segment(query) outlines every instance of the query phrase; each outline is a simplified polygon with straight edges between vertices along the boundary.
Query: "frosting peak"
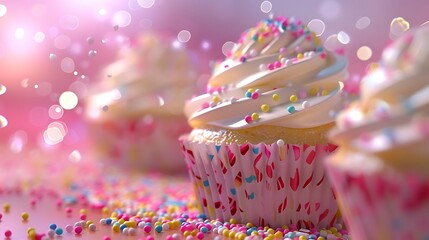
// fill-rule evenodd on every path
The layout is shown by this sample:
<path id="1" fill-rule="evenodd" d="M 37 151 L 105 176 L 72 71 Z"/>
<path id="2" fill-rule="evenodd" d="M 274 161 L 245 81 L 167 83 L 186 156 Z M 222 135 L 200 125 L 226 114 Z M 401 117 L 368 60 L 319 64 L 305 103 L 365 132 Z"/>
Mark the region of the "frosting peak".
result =
<path id="1" fill-rule="evenodd" d="M 276 17 L 260 21 L 255 28 L 251 28 L 243 33 L 232 50 L 227 55 L 225 60 L 216 64 L 208 84 L 208 93 L 192 99 L 185 105 L 185 112 L 191 125 L 195 127 L 211 125 L 231 129 L 240 129 L 263 125 L 269 125 L 296 128 L 308 128 L 320 126 L 333 122 L 332 113 L 338 111 L 342 106 L 341 94 L 343 86 L 341 82 L 347 77 L 346 67 L 347 63 L 346 59 L 342 54 L 327 51 L 323 49 L 317 36 L 298 20 L 281 17 Z"/>

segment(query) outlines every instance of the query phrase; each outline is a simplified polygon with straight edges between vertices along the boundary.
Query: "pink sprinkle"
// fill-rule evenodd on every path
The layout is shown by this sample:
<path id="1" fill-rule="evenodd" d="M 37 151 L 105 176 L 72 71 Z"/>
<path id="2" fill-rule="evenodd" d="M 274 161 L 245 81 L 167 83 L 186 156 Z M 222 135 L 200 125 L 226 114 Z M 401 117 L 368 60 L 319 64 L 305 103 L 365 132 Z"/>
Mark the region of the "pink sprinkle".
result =
<path id="1" fill-rule="evenodd" d="M 225 66 L 224 64 L 224 68 L 228 68 L 230 66 L 226 64 Z"/>
<path id="2" fill-rule="evenodd" d="M 151 227 L 148 225 L 147 225 L 143 227 L 144 232 L 149 233 L 151 231 Z"/>
<path id="3" fill-rule="evenodd" d="M 328 56 L 327 55 L 325 52 L 322 52 L 320 55 L 321 58 L 324 59 Z"/>
<path id="4" fill-rule="evenodd" d="M 56 206 L 59 207 L 63 206 L 62 205 L 62 200 L 60 199 L 59 198 L 56 202 Z"/>
<path id="5" fill-rule="evenodd" d="M 204 102 L 201 107 L 203 109 L 205 109 L 209 107 L 210 105 L 210 103 L 208 102 Z"/>
<path id="6" fill-rule="evenodd" d="M 203 239 L 204 237 L 204 233 L 200 232 L 198 232 L 196 236 L 198 240 L 199 239 Z"/>
<path id="7" fill-rule="evenodd" d="M 74 231 L 76 234 L 80 234 L 83 230 L 81 226 L 76 226 L 74 229 Z"/>
<path id="8" fill-rule="evenodd" d="M 296 23 L 297 27 L 299 25 L 301 25 L 302 21 L 301 20 L 297 20 Z"/>
<path id="9" fill-rule="evenodd" d="M 250 115 L 246 115 L 244 119 L 247 123 L 251 123 L 252 121 L 252 119 Z"/>
<path id="10" fill-rule="evenodd" d="M 87 218 L 88 217 L 84 214 L 81 214 L 80 217 L 81 220 L 86 220 Z"/>
<path id="11" fill-rule="evenodd" d="M 73 213 L 72 212 L 72 208 L 71 207 L 67 207 L 65 210 L 67 214 Z"/>
<path id="12" fill-rule="evenodd" d="M 73 226 L 69 224 L 70 225 L 66 225 L 65 228 L 66 232 L 71 233 L 73 230 Z"/>
<path id="13" fill-rule="evenodd" d="M 302 36 L 304 33 L 303 29 L 299 29 L 298 32 L 297 30 L 298 36 Z"/>
<path id="14" fill-rule="evenodd" d="M 306 38 L 307 41 L 311 41 L 312 40 L 312 36 L 311 35 L 307 35 Z"/>
<path id="15" fill-rule="evenodd" d="M 267 66 L 269 70 L 273 70 L 274 68 L 274 64 L 272 63 L 268 64 Z"/>
<path id="16" fill-rule="evenodd" d="M 167 235 L 166 238 L 166 240 L 173 240 L 175 239 L 171 236 L 173 235 Z"/>
<path id="17" fill-rule="evenodd" d="M 257 92 L 253 92 L 251 96 L 252 99 L 257 99 L 259 97 L 259 93 Z"/>
<path id="18" fill-rule="evenodd" d="M 1 220 L 3 216 L 0 212 L 0 220 Z"/>
<path id="19" fill-rule="evenodd" d="M 279 51 L 279 53 L 282 53 L 286 51 L 286 48 L 280 48 Z"/>
<path id="20" fill-rule="evenodd" d="M 151 236 L 147 236 L 146 239 L 147 240 L 154 240 L 154 237 L 150 235 Z"/>
<path id="21" fill-rule="evenodd" d="M 274 62 L 275 69 L 276 68 L 280 68 L 282 65 L 280 61 L 278 61 Z"/>
<path id="22" fill-rule="evenodd" d="M 341 55 L 343 55 L 345 51 L 344 48 L 338 48 L 334 51 L 338 54 Z"/>
<path id="23" fill-rule="evenodd" d="M 36 199 L 32 199 L 30 202 L 30 204 L 33 208 L 36 204 Z"/>
<path id="24" fill-rule="evenodd" d="M 297 32 L 292 32 L 292 36 L 295 38 L 297 38 L 298 34 L 297 36 Z"/>
<path id="25" fill-rule="evenodd" d="M 103 240 L 110 240 L 112 239 L 108 236 L 104 236 Z"/>
<path id="26" fill-rule="evenodd" d="M 12 232 L 10 230 L 6 230 L 4 233 L 5 237 L 9 238 L 10 237 L 12 236 Z"/>

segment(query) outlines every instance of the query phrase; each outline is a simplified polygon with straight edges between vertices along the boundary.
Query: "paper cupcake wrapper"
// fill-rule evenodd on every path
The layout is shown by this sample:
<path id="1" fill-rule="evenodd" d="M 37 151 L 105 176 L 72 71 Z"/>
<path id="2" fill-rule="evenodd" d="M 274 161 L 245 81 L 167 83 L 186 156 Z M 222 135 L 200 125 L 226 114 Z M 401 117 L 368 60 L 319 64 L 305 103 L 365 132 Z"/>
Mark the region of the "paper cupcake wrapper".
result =
<path id="1" fill-rule="evenodd" d="M 182 138 L 181 142 L 184 155 L 197 197 L 201 204 L 202 210 L 210 219 L 220 219 L 226 221 L 234 219 L 242 223 L 249 222 L 259 226 L 279 227 L 296 223 L 298 227 L 305 227 L 309 229 L 315 227 L 330 227 L 335 223 L 338 217 L 338 207 L 330 184 L 325 174 L 323 161 L 328 154 L 337 148 L 333 145 L 298 145 L 288 144 L 284 145 L 270 144 L 225 144 L 217 145 L 213 143 L 199 143 L 187 141 Z"/>
<path id="2" fill-rule="evenodd" d="M 327 169 L 337 194 L 340 206 L 348 228 L 352 235 L 353 239 L 429 239 L 429 181 L 411 173 L 400 173 L 389 170 L 371 173 L 364 173 L 357 170 L 352 171 L 343 169 L 336 166 L 328 161 Z"/>
<path id="3" fill-rule="evenodd" d="M 89 129 L 93 140 L 93 148 L 100 162 L 107 167 L 114 167 L 138 172 L 154 170 L 168 172 L 181 172 L 186 173 L 186 166 L 181 156 L 180 146 L 176 143 L 179 136 L 189 131 L 189 127 L 186 121 L 182 122 L 178 121 L 174 123 L 173 121 L 154 118 L 153 124 L 138 124 L 136 121 L 128 120 L 113 122 L 107 122 L 96 124 L 91 124 Z"/>

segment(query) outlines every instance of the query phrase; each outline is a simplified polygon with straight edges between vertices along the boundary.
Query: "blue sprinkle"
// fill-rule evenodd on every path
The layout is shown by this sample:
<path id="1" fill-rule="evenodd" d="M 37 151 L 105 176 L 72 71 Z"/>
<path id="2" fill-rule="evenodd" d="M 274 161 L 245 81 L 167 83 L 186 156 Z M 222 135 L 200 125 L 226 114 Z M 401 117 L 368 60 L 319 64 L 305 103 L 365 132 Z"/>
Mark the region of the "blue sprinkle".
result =
<path id="1" fill-rule="evenodd" d="M 55 224 L 50 224 L 49 227 L 50 229 L 55 230 L 57 227 L 57 225 Z"/>
<path id="2" fill-rule="evenodd" d="M 256 194 L 252 193 L 249 195 L 249 199 L 254 199 L 255 195 Z"/>
<path id="3" fill-rule="evenodd" d="M 257 146 L 256 148 L 252 148 L 253 152 L 256 154 L 260 153 L 259 152 L 259 148 Z"/>
<path id="4" fill-rule="evenodd" d="M 121 224 L 120 227 L 121 232 L 122 231 L 126 228 L 127 228 L 126 224 Z"/>
<path id="5" fill-rule="evenodd" d="M 200 232 L 205 233 L 209 232 L 207 231 L 209 230 L 205 227 L 201 227 L 200 230 Z"/>
<path id="6" fill-rule="evenodd" d="M 221 147 L 220 145 L 216 145 L 215 147 L 217 152 L 219 152 L 219 151 Z"/>
<path id="7" fill-rule="evenodd" d="M 294 233 L 296 232 L 289 232 L 284 236 L 287 238 L 294 238 L 296 234 Z"/>
<path id="8" fill-rule="evenodd" d="M 56 230 L 55 228 L 55 233 L 58 235 L 62 235 L 63 233 L 63 232 L 62 228 L 57 228 Z"/>
<path id="9" fill-rule="evenodd" d="M 155 230 L 157 233 L 161 233 L 163 229 L 161 225 L 157 225 L 155 228 Z"/>
<path id="10" fill-rule="evenodd" d="M 292 113 L 296 111 L 295 107 L 293 106 L 288 106 L 287 111 L 290 113 Z"/>
<path id="11" fill-rule="evenodd" d="M 317 47 L 316 50 L 316 52 L 322 52 L 323 50 L 323 48 L 321 47 Z"/>
<path id="12" fill-rule="evenodd" d="M 197 215 L 197 218 L 205 220 L 207 218 L 205 214 L 203 213 L 201 213 Z"/>
<path id="13" fill-rule="evenodd" d="M 204 180 L 206 181 L 203 181 L 203 185 L 206 187 L 210 186 L 209 185 L 209 184 L 208 180 Z"/>
<path id="14" fill-rule="evenodd" d="M 251 98 L 252 94 L 251 92 L 247 91 L 246 91 L 245 95 L 247 98 Z"/>
<path id="15" fill-rule="evenodd" d="M 232 195 L 235 195 L 236 193 L 236 189 L 235 188 L 231 188 L 230 191 Z"/>
<path id="16" fill-rule="evenodd" d="M 213 161 L 214 155 L 210 154 L 209 153 L 209 157 L 210 161 Z"/>
<path id="17" fill-rule="evenodd" d="M 106 220 L 106 224 L 109 225 L 112 223 L 112 219 L 111 218 L 107 218 Z"/>

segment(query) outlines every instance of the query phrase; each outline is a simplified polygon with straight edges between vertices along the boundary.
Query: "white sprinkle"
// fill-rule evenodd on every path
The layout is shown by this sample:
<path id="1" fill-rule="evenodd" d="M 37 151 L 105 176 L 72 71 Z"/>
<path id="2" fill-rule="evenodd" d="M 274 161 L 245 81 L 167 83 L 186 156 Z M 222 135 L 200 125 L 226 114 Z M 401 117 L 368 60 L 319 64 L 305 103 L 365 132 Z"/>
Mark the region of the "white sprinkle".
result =
<path id="1" fill-rule="evenodd" d="M 214 107 L 218 104 L 216 102 L 212 101 L 211 100 L 209 104 L 211 108 L 212 107 Z"/>
<path id="2" fill-rule="evenodd" d="M 95 231 L 96 229 L 96 225 L 94 224 L 90 224 L 88 228 L 89 228 L 90 231 Z"/>
<path id="3" fill-rule="evenodd" d="M 128 230 L 128 234 L 131 236 L 135 236 L 137 232 L 136 229 L 132 228 L 129 228 Z"/>
<path id="4" fill-rule="evenodd" d="M 260 66 L 259 64 L 259 70 L 262 71 L 266 71 L 267 70 L 267 66 L 265 64 L 261 64 Z"/>
<path id="5" fill-rule="evenodd" d="M 277 145 L 280 147 L 285 145 L 285 144 L 284 140 L 280 139 L 278 140 L 277 141 Z"/>
<path id="6" fill-rule="evenodd" d="M 236 103 L 238 99 L 235 97 L 231 97 L 230 100 L 231 103 Z"/>
<path id="7" fill-rule="evenodd" d="M 49 229 L 47 233 L 47 235 L 51 238 L 53 238 L 55 235 L 55 231 L 51 229 Z"/>
<path id="8" fill-rule="evenodd" d="M 103 218 L 101 219 L 100 220 L 100 224 L 103 225 L 107 225 L 106 220 L 107 219 Z"/>
<path id="9" fill-rule="evenodd" d="M 303 103 L 302 101 L 302 108 L 304 109 L 310 107 L 310 103 L 308 101 L 304 101 Z"/>

